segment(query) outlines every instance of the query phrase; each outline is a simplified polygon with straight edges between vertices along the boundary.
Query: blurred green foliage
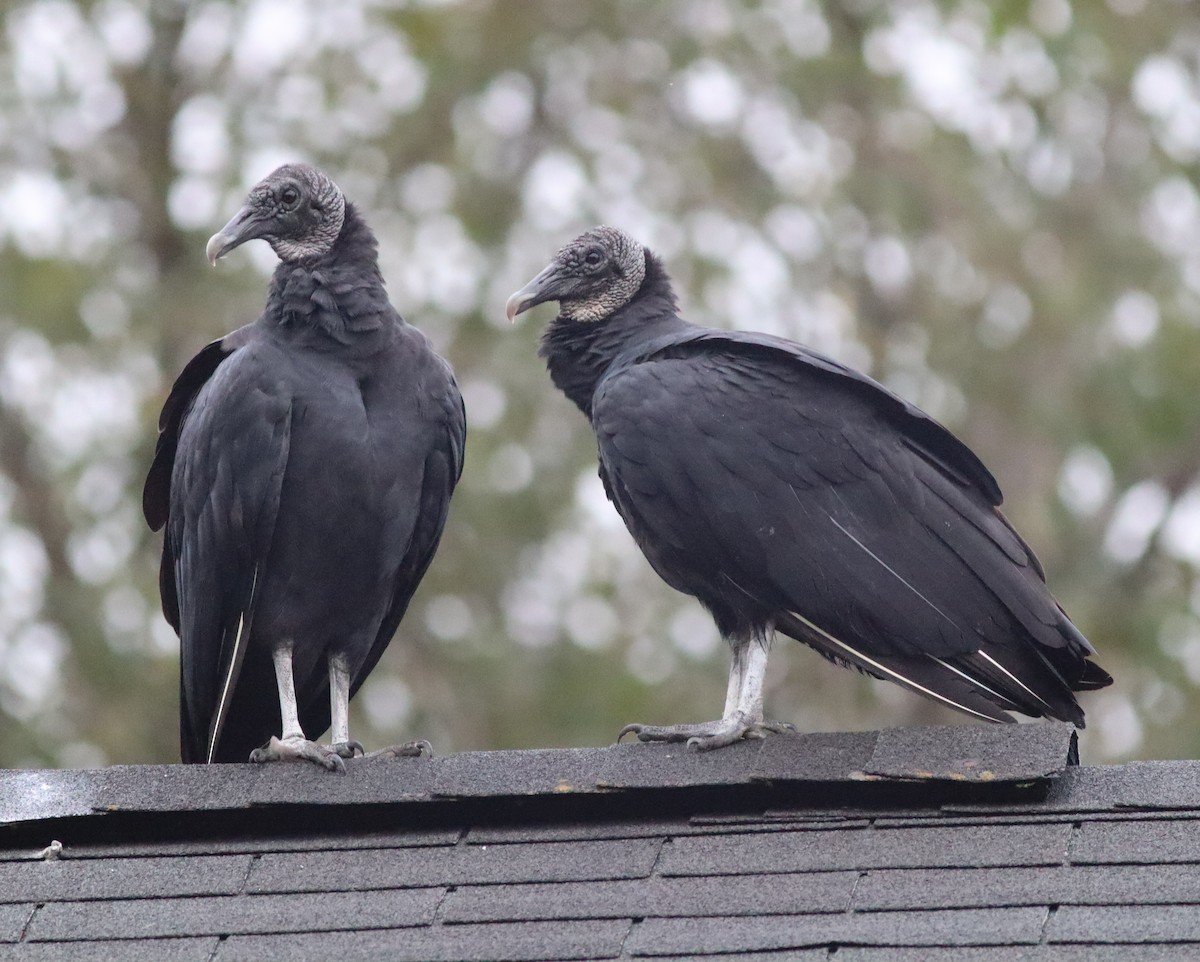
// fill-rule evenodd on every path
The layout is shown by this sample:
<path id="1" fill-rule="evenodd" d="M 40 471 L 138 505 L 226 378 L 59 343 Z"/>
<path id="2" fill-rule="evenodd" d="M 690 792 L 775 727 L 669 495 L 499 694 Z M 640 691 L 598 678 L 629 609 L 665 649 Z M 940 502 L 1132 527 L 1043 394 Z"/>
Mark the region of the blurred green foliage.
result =
<path id="1" fill-rule="evenodd" d="M 501 305 L 565 240 L 598 221 L 621 225 L 664 255 L 693 321 L 783 333 L 865 369 L 946 422 L 978 451 L 1003 485 L 1009 515 L 1043 558 L 1053 590 L 1098 648 L 1117 685 L 1088 698 L 1088 760 L 1200 752 L 1200 402 L 1200 201 L 1191 174 L 1200 151 L 1200 24 L 1186 3 L 935 0 L 439 3 L 123 0 L 8 3 L 0 49 L 0 586 L 0 765 L 51 766 L 176 760 L 176 641 L 157 611 L 157 539 L 140 521 L 140 485 L 154 445 L 154 418 L 176 372 L 198 347 L 258 313 L 273 260 L 265 245 L 250 246 L 210 271 L 202 247 L 252 183 L 286 158 L 324 165 L 375 226 L 393 302 L 454 364 L 469 407 L 468 463 L 440 552 L 390 651 L 356 702 L 356 733 L 371 746 L 423 735 L 442 750 L 608 743 L 622 724 L 711 718 L 723 699 L 725 654 L 704 612 L 657 581 L 600 492 L 587 424 L 552 388 L 535 353 L 545 308 L 510 330 Z M 898 689 L 842 672 L 794 644 L 772 661 L 767 711 L 809 730 L 956 721 Z"/>

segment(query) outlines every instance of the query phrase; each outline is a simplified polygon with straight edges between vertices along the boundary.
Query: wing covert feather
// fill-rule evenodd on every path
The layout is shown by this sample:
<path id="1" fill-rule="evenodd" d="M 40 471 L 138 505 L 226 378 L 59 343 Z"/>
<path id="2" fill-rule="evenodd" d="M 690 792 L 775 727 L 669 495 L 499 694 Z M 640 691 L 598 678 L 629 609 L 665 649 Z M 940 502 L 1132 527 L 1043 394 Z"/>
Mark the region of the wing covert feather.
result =
<path id="1" fill-rule="evenodd" d="M 709 565 L 694 582 L 706 585 L 715 573 L 741 584 L 753 584 L 763 610 L 794 609 L 826 630 L 852 637 L 879 654 L 952 656 L 975 650 L 989 638 L 1011 637 L 1018 624 L 1044 645 L 1063 646 L 1063 615 L 1045 589 L 1038 561 L 994 507 L 1000 496 L 993 478 L 950 465 L 945 450 L 930 450 L 928 428 L 910 432 L 912 421 L 894 418 L 894 398 L 861 390 L 861 384 L 812 366 L 794 351 L 776 352 L 756 341 L 747 351 L 739 342 L 721 339 L 672 347 L 617 367 L 599 384 L 591 407 L 602 465 L 614 501 L 653 565 L 676 587 L 689 591 L 688 566 Z M 708 506 L 700 518 L 695 505 Z"/>

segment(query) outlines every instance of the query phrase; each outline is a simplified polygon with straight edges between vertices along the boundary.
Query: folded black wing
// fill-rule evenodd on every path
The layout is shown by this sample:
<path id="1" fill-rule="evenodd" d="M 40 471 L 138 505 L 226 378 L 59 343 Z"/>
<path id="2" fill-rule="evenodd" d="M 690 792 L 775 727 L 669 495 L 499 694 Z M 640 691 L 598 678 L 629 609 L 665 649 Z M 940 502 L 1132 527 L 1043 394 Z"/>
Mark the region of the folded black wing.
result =
<path id="1" fill-rule="evenodd" d="M 994 705 L 1082 720 L 1069 691 L 1099 680 L 1083 657 L 1092 650 L 1049 594 L 1037 559 L 996 508 L 1002 498 L 994 478 L 967 447 L 937 422 L 864 376 L 797 345 L 766 336 L 700 331 L 657 342 L 618 360 L 597 389 L 592 408 L 602 467 L 612 497 L 651 562 L 668 582 L 701 598 L 728 629 L 769 619 L 824 653 L 932 695 L 951 689 L 952 705 L 997 719 Z M 963 686 L 980 695 L 964 704 Z"/>
<path id="2" fill-rule="evenodd" d="M 244 328 L 206 346 L 184 369 L 163 406 L 157 450 L 143 493 L 143 508 L 151 528 L 166 526 L 160 570 L 160 590 L 164 613 L 181 638 L 181 748 L 184 762 L 208 761 L 219 737 L 223 713 L 236 686 L 249 635 L 259 571 L 269 550 L 287 458 L 291 424 L 291 397 L 273 374 L 269 349 L 255 339 L 253 327 Z"/>
<path id="3" fill-rule="evenodd" d="M 413 596 L 436 552 L 445 524 L 452 494 L 461 476 L 465 456 L 466 419 L 463 401 L 449 365 L 430 350 L 426 363 L 430 371 L 426 382 L 430 387 L 428 438 L 417 511 L 410 540 L 396 576 L 394 594 L 367 658 L 352 680 L 351 693 L 355 693 L 375 666 L 397 629 Z"/>

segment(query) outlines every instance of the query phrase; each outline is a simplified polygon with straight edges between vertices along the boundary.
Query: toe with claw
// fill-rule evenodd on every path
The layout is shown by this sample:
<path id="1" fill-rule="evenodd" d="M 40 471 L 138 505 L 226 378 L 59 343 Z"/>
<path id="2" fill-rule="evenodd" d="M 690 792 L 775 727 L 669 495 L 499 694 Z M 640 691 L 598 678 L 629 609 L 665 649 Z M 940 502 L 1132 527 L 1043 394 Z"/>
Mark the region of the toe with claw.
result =
<path id="1" fill-rule="evenodd" d="M 616 741 L 620 742 L 627 734 L 634 734 L 640 742 L 685 742 L 694 737 L 705 737 L 713 733 L 721 723 L 716 721 L 707 723 L 683 724 L 667 726 L 655 726 L 638 723 L 627 724 L 619 733 Z"/>
<path id="2" fill-rule="evenodd" d="M 786 723 L 749 720 L 736 714 L 730 718 L 704 723 L 663 726 L 653 726 L 636 723 L 624 726 L 617 738 L 619 742 L 626 734 L 635 734 L 640 741 L 647 742 L 659 741 L 672 743 L 685 742 L 689 750 L 706 751 L 725 746 L 744 739 L 760 739 L 771 733 L 795 732 L 794 726 Z"/>
<path id="3" fill-rule="evenodd" d="M 281 761 L 307 761 L 333 772 L 345 775 L 345 765 L 337 750 L 311 741 L 302 737 L 291 736 L 281 739 L 273 735 L 266 745 L 253 751 L 250 756 L 250 762 L 263 763 Z"/>
<path id="4" fill-rule="evenodd" d="M 424 739 L 390 746 L 369 753 L 364 757 L 371 758 L 432 757 L 434 753 L 431 743 Z"/>

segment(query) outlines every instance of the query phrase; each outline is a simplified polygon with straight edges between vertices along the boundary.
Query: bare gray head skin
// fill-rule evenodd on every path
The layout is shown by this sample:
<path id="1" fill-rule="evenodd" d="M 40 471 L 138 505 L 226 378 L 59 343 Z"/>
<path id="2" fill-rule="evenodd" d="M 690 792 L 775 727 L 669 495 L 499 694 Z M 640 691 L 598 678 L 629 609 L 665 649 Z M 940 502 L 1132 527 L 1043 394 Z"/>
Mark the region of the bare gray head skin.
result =
<path id="1" fill-rule="evenodd" d="M 505 309 L 509 320 L 536 305 L 549 301 L 559 301 L 560 317 L 579 322 L 596 322 L 604 319 L 629 302 L 643 284 L 646 267 L 646 251 L 642 245 L 621 230 L 599 225 L 582 234 L 560 249 L 548 266 L 527 284 L 509 298 Z"/>
<path id="2" fill-rule="evenodd" d="M 307 164 L 285 164 L 257 184 L 250 192 L 244 205 L 224 227 L 207 242 L 206 255 L 214 266 L 219 258 L 249 240 L 262 239 L 268 242 L 283 262 L 294 263 L 319 257 L 331 249 L 341 230 L 345 214 L 345 200 L 340 189 L 324 172 Z"/>

